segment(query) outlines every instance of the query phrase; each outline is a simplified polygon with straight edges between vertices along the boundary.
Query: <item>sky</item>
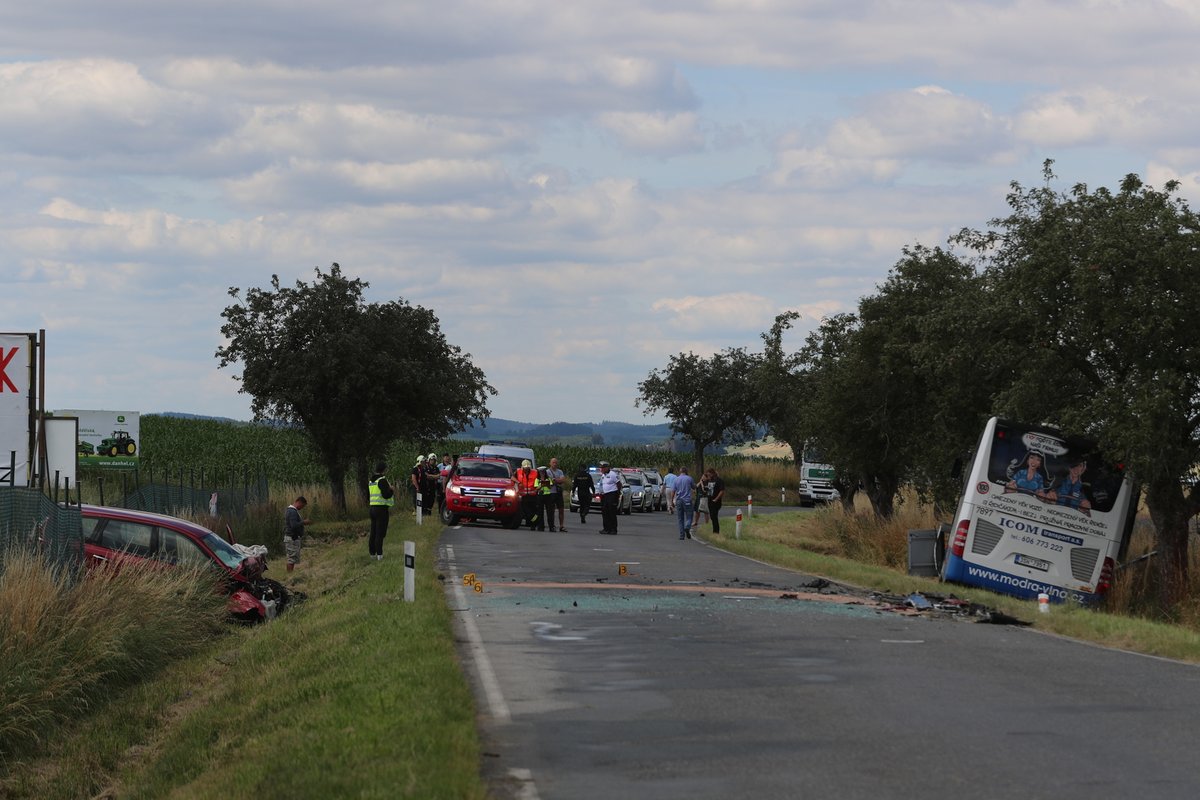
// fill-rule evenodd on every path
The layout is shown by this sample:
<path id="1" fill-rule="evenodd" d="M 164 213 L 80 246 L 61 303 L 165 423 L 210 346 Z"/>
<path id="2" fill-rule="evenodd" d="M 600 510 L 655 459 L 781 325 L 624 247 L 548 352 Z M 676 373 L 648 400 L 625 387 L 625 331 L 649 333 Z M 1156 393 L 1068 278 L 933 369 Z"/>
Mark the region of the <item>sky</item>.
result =
<path id="1" fill-rule="evenodd" d="M 1010 182 L 1040 186 L 1044 159 L 1055 159 L 1056 186 L 1114 187 L 1130 172 L 1157 187 L 1176 179 L 1193 205 L 1200 194 L 1200 4 L 1193 0 L 856 0 L 609 0 L 416 3 L 378 0 L 227 2 L 55 1 L 0 4 L 0 332 L 46 331 L 46 407 L 189 413 L 251 419 L 236 368 L 218 369 L 221 311 L 233 301 L 228 290 L 312 281 L 333 263 L 369 284 L 367 301 L 404 300 L 433 310 L 448 341 L 466 351 L 499 393 L 488 402 L 493 416 L 530 422 L 662 422 L 636 406 L 637 384 L 677 353 L 759 347 L 776 314 L 793 309 L 802 315 L 786 342 L 797 348 L 826 315 L 852 310 L 885 279 L 907 245 L 946 246 L 948 236 L 1005 215 Z"/>

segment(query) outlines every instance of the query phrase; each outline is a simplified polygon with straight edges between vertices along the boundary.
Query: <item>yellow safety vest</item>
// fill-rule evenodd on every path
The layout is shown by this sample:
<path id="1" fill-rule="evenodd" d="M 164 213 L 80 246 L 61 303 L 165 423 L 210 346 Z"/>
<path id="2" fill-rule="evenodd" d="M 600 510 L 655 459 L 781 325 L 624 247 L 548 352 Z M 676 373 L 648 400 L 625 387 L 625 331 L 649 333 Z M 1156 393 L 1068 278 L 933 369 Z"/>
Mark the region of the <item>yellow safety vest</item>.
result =
<path id="1" fill-rule="evenodd" d="M 382 477 L 374 480 L 369 482 L 369 504 L 372 506 L 394 506 L 395 500 L 394 493 L 392 498 L 384 498 L 379 485 L 379 481 Z"/>

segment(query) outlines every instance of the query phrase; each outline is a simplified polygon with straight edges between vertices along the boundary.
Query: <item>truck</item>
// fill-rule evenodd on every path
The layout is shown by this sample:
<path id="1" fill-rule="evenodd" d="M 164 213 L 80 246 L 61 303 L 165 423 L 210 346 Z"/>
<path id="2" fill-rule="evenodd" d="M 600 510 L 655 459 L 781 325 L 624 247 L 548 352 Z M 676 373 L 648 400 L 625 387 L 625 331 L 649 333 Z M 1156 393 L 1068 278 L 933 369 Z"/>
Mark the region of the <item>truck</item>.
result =
<path id="1" fill-rule="evenodd" d="M 840 494 L 834 486 L 835 468 L 831 465 L 823 462 L 820 450 L 814 445 L 806 443 L 803 448 L 800 480 L 798 490 L 800 504 L 805 507 L 813 507 L 817 502 L 830 503 L 840 499 Z"/>

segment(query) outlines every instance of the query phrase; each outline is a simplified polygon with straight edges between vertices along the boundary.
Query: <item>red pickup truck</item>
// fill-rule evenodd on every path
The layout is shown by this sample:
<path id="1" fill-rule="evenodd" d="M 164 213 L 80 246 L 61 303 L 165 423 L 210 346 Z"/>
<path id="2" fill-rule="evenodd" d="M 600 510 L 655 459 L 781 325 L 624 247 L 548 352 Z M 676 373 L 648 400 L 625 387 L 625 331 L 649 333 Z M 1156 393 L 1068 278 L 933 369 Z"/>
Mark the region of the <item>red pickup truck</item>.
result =
<path id="1" fill-rule="evenodd" d="M 490 456 L 473 453 L 460 456 L 456 466 L 447 479 L 445 490 L 445 502 L 441 517 L 444 524 L 455 525 L 464 520 L 494 520 L 511 529 L 519 527 L 521 520 L 518 492 L 511 463 L 503 456 Z"/>

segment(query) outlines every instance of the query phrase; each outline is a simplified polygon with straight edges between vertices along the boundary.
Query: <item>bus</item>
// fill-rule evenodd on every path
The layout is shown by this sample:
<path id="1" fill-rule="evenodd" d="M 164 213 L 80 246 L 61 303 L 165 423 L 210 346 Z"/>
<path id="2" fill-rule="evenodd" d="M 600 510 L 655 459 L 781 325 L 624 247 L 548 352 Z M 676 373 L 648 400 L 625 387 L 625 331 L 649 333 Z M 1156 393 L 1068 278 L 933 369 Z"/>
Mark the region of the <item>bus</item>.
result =
<path id="1" fill-rule="evenodd" d="M 943 563 L 942 580 L 981 587 L 1026 599 L 1046 593 L 1054 603 L 1071 600 L 1092 604 L 1110 589 L 1116 564 L 1124 558 L 1136 513 L 1136 488 L 1123 472 L 1123 466 L 1107 463 L 1090 440 L 1066 436 L 1049 426 L 1027 425 L 994 417 L 987 422 L 966 480 Z"/>

